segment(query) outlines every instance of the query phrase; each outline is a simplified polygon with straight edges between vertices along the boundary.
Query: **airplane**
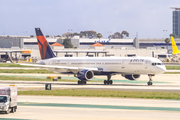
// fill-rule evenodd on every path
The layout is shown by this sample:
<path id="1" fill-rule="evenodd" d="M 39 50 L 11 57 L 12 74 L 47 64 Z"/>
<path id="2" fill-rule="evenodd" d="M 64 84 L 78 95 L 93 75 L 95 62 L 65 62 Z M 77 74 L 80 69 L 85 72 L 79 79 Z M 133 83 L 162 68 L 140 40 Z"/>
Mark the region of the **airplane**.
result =
<path id="1" fill-rule="evenodd" d="M 152 86 L 152 77 L 156 74 L 160 74 L 165 73 L 166 69 L 164 65 L 159 59 L 151 57 L 56 57 L 51 48 L 49 44 L 45 38 L 40 28 L 35 28 L 38 44 L 41 57 L 42 60 L 37 61 L 36 64 L 19 64 L 22 65 L 40 67 L 46 68 L 51 71 L 56 73 L 67 74 L 72 74 L 79 79 L 78 84 L 86 84 L 86 81 L 88 81 L 92 79 L 95 75 L 103 75 L 107 76 L 107 80 L 104 80 L 104 85 L 114 84 L 113 83 L 112 79 L 111 81 L 111 76 L 113 75 L 120 74 L 124 77 L 129 80 L 135 80 L 139 78 L 141 74 L 147 75 L 149 76 L 149 80 L 147 84 Z"/>
<path id="2" fill-rule="evenodd" d="M 173 37 L 174 36 L 171 36 L 172 48 L 172 54 L 175 55 L 180 55 L 180 51 L 177 46 Z"/>

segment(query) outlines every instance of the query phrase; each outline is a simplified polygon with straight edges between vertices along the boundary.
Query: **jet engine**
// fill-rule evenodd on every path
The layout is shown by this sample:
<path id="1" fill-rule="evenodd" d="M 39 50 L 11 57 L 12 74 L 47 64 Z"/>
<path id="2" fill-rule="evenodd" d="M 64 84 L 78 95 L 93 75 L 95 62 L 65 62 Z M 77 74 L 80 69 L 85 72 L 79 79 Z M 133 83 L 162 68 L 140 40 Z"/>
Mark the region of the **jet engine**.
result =
<path id="1" fill-rule="evenodd" d="M 83 80 L 89 80 L 93 78 L 94 76 L 94 75 L 93 71 L 87 69 L 83 69 L 85 70 L 78 71 L 77 76 L 78 79 Z"/>
<path id="2" fill-rule="evenodd" d="M 135 80 L 139 78 L 141 76 L 138 74 L 133 74 L 129 75 L 123 75 L 126 79 L 131 80 Z"/>

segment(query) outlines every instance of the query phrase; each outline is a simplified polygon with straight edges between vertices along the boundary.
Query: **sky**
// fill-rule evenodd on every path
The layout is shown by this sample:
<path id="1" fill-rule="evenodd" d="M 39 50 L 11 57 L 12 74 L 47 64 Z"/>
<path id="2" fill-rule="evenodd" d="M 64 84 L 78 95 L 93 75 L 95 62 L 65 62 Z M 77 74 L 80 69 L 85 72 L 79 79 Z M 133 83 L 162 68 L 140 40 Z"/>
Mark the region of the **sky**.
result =
<path id="1" fill-rule="evenodd" d="M 35 35 L 35 31 L 34 28 L 40 27 L 44 35 L 61 35 L 67 32 L 77 32 L 89 30 L 93 30 L 103 35 L 103 38 L 108 38 L 108 36 L 113 34 L 116 32 L 120 32 L 120 33 L 124 30 L 129 32 L 129 38 L 134 38 L 138 35 L 138 38 L 163 38 L 168 37 L 172 32 L 172 11 L 174 10 L 169 7 L 180 7 L 180 0 L 0 0 L 0 35 Z"/>

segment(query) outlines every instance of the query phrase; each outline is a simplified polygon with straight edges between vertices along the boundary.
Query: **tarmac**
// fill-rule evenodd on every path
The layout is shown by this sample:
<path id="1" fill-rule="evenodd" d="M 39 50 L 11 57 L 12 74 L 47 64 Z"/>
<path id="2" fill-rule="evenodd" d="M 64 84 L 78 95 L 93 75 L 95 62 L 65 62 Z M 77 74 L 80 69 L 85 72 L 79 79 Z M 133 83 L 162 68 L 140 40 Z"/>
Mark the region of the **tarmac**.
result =
<path id="1" fill-rule="evenodd" d="M 13 113 L 7 114 L 0 113 L 0 119 L 5 120 L 9 119 L 12 120 L 27 120 L 31 119 L 36 120 L 60 120 L 58 119 L 67 120 L 79 120 L 83 119 L 90 120 L 94 119 L 103 120 L 107 120 L 111 119 L 116 120 L 153 120 L 179 120 L 180 118 L 179 114 L 180 114 L 180 100 L 157 100 L 149 99 L 151 100 L 143 99 L 136 99 L 114 98 L 104 98 L 98 97 L 100 98 L 88 97 L 68 97 L 46 96 L 18 96 L 18 107 L 17 112 Z"/>
<path id="2" fill-rule="evenodd" d="M 68 80 L 75 80 L 77 81 L 78 79 L 71 75 L 48 74 L 18 74 L 4 73 L 0 73 L 0 76 L 13 76 L 17 77 L 21 76 L 35 78 L 47 78 L 47 76 L 62 76 L 60 77 L 66 81 L 26 81 L 6 80 L 0 80 L 1 87 L 2 86 L 9 86 L 7 85 L 15 84 L 18 88 L 18 90 L 45 90 L 45 84 L 49 83 L 52 87 L 52 90 L 59 89 L 74 89 L 93 90 L 115 90 L 134 91 L 154 91 L 173 92 L 180 92 L 180 74 L 165 74 L 157 75 L 152 78 L 153 80 L 153 85 L 151 86 L 147 86 L 147 83 L 149 79 L 147 75 L 141 75 L 139 79 L 135 80 L 136 81 L 127 80 L 123 77 L 121 75 L 117 75 L 113 76 L 112 75 L 113 85 L 104 85 L 103 82 L 106 78 L 106 76 L 98 76 L 93 79 L 92 80 L 92 81 L 87 82 L 87 85 L 77 85 L 77 82 L 71 82 Z"/>
<path id="3" fill-rule="evenodd" d="M 180 120 L 180 100 L 166 100 L 144 99 L 139 99 L 117 98 L 89 97 L 72 97 L 50 96 L 26 96 L 18 95 L 18 107 L 17 112 L 13 113 L 7 114 L 0 113 L 0 120 L 27 120 L 31 119 L 38 120 L 53 120 L 60 119 L 71 120 L 69 119 L 78 120 L 85 119 L 90 120 L 91 119 L 107 120 L 111 119 L 116 120 L 120 119 L 127 120 Z M 134 81 L 126 80 L 123 76 L 119 75 L 112 76 L 113 85 L 104 85 L 102 80 L 106 79 L 106 76 L 99 76 L 95 77 L 92 81 L 87 82 L 87 85 L 77 85 L 77 82 L 71 82 L 67 80 L 71 79 L 78 80 L 71 75 L 47 74 L 20 74 L 0 73 L 0 76 L 20 76 L 36 78 L 45 78 L 48 76 L 60 76 L 67 81 L 28 81 L 6 80 L 0 80 L 0 86 L 9 86 L 10 84 L 14 84 L 18 87 L 18 91 L 23 90 L 45 90 L 45 84 L 50 83 L 52 86 L 52 90 L 57 89 L 72 89 L 95 90 L 109 90 L 132 91 L 152 91 L 175 92 L 180 92 L 180 74 L 165 74 L 157 75 L 153 77 L 153 86 L 146 86 L 149 79 L 147 75 L 141 75 L 139 79 Z"/>

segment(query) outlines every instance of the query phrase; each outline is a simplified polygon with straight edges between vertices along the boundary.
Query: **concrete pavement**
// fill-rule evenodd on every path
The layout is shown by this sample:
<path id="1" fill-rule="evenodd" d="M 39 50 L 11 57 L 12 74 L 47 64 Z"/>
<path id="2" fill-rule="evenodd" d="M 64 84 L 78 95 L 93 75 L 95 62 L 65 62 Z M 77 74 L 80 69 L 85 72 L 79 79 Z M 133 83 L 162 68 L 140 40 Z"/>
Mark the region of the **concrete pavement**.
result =
<path id="1" fill-rule="evenodd" d="M 106 120 L 113 119 L 117 120 L 121 119 L 130 120 L 145 120 L 143 119 L 150 120 L 179 120 L 180 118 L 179 113 L 180 115 L 180 101 L 176 100 L 154 100 L 138 99 L 104 98 L 79 97 L 68 97 L 46 96 L 18 96 L 18 108 L 16 113 L 11 113 L 8 115 L 4 114 L 0 114 L 0 118 L 27 119 L 47 120 L 51 119 L 55 120 L 58 119 L 62 119 L 71 120 L 69 119 L 78 120 L 85 119 L 90 120 L 95 119 Z"/>

